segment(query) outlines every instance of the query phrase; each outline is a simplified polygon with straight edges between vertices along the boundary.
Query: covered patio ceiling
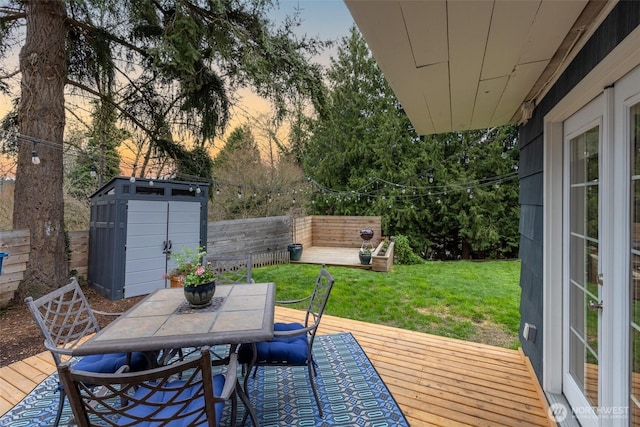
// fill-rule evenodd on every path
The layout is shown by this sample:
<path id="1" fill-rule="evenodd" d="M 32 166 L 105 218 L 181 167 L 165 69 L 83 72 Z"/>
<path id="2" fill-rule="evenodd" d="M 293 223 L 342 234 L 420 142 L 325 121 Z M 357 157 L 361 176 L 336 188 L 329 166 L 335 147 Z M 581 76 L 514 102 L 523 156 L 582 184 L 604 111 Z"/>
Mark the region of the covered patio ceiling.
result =
<path id="1" fill-rule="evenodd" d="M 617 2 L 581 0 L 564 1 L 554 0 L 474 0 L 388 0 L 378 1 L 344 0 L 385 76 L 419 134 L 430 134 L 484 128 L 525 121 L 533 108 L 551 86 L 597 25 L 604 11 Z"/>

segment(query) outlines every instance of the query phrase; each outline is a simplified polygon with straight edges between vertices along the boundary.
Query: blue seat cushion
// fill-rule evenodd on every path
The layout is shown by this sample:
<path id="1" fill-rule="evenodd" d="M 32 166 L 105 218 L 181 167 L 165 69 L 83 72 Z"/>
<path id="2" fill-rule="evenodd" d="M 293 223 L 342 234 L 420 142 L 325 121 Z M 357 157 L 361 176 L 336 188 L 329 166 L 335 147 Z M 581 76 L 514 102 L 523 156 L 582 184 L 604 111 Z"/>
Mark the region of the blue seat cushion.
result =
<path id="1" fill-rule="evenodd" d="M 110 353 L 108 354 L 100 354 L 84 356 L 76 363 L 72 367 L 72 369 L 95 373 L 115 373 L 118 369 L 127 364 L 127 353 Z M 131 352 L 130 371 L 139 371 L 147 369 L 149 365 L 147 357 L 141 352 Z M 63 387 L 60 382 L 57 387 L 58 391 L 62 391 Z"/>
<path id="2" fill-rule="evenodd" d="M 121 367 L 127 364 L 127 353 L 112 353 L 108 354 L 89 355 L 82 357 L 77 363 L 73 365 L 72 369 L 96 373 L 114 373 Z M 133 352 L 131 354 L 130 371 L 138 371 L 147 369 L 148 365 L 148 361 L 143 352 Z"/>
<path id="3" fill-rule="evenodd" d="M 306 364 L 308 352 L 308 345 L 307 334 L 301 334 L 293 337 L 274 337 L 273 341 L 256 343 L 257 359 L 257 363 L 288 363 L 296 365 Z M 290 331 L 304 329 L 303 325 L 299 323 L 274 323 L 274 331 Z"/>
<path id="4" fill-rule="evenodd" d="M 202 387 L 200 383 L 182 391 L 177 399 L 185 400 L 191 400 L 186 408 L 182 409 L 182 404 L 169 405 L 165 407 L 152 417 L 156 420 L 161 420 L 174 417 L 178 412 L 185 413 L 204 407 L 204 397 L 199 397 L 192 400 L 191 397 Z M 166 385 L 164 390 L 157 391 L 151 396 L 145 400 L 156 403 L 168 402 L 174 397 L 177 391 L 166 390 L 173 387 L 178 389 L 184 385 L 185 381 L 174 381 Z M 121 417 L 118 421 L 118 425 L 125 425 L 133 422 L 134 419 L 140 417 L 145 417 L 157 410 L 156 406 L 140 404 L 133 407 L 126 412 L 135 418 Z M 204 415 L 197 417 L 194 415 L 177 421 L 172 421 L 170 425 L 173 427 L 186 427 L 205 422 Z M 225 380 L 224 375 L 214 375 L 213 380 L 214 396 L 220 396 L 222 392 Z M 225 402 L 220 402 L 215 404 L 216 418 L 216 425 L 220 425 Z M 159 421 L 151 421 L 147 422 L 138 422 L 136 426 L 147 427 L 159 425 Z M 135 394 L 135 398 L 142 398 L 148 393 L 148 389 L 140 388 Z"/>

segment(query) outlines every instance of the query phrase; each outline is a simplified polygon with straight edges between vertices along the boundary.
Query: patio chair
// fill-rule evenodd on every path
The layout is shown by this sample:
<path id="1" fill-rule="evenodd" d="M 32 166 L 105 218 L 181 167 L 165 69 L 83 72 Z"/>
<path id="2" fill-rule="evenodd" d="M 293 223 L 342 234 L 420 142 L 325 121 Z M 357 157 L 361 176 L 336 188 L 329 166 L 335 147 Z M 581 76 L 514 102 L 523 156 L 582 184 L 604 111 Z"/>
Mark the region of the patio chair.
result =
<path id="1" fill-rule="evenodd" d="M 92 310 L 76 279 L 72 278 L 70 283 L 35 300 L 29 296 L 25 300 L 44 338 L 44 346 L 51 353 L 55 363 L 58 367 L 64 362 L 70 362 L 72 350 L 78 346 L 90 335 L 100 331 L 100 326 L 94 314 L 113 315 L 119 315 L 119 313 L 108 313 Z M 128 353 L 123 352 L 114 354 L 101 354 L 82 357 L 75 363 L 73 368 L 98 373 L 113 373 L 126 364 L 133 370 L 143 370 L 152 365 L 152 361 L 143 353 L 138 352 Z M 59 384 L 59 400 L 55 423 L 57 427 L 60 421 L 64 404 L 65 396 L 63 387 Z"/>
<path id="2" fill-rule="evenodd" d="M 202 263 L 209 269 L 215 272 L 217 277 L 216 282 L 220 284 L 254 283 L 252 276 L 252 256 L 251 254 L 242 256 L 205 256 Z"/>
<path id="3" fill-rule="evenodd" d="M 231 423 L 235 425 L 237 409 L 237 397 L 235 391 L 237 376 L 237 353 L 233 352 L 225 359 L 212 361 L 209 347 L 203 347 L 197 357 L 141 372 L 126 372 L 127 366 L 115 373 L 103 374 L 80 371 L 64 363 L 59 368 L 60 377 L 69 399 L 77 425 L 81 427 L 93 425 L 128 426 L 156 426 L 161 425 L 184 426 L 219 426 L 226 401 L 232 400 Z M 226 373 L 213 375 L 212 366 L 227 365 Z M 86 384 L 98 385 L 102 392 L 97 394 L 96 388 L 86 386 Z"/>
<path id="4" fill-rule="evenodd" d="M 261 342 L 253 344 L 242 344 L 240 351 L 240 359 L 245 368 L 251 364 L 254 353 L 252 348 L 255 344 L 255 356 L 253 377 L 255 378 L 257 369 L 271 366 L 286 367 L 298 366 L 307 368 L 308 379 L 321 417 L 323 416 L 322 407 L 315 382 L 317 374 L 317 368 L 312 351 L 317 330 L 335 280 L 323 265 L 316 279 L 315 285 L 312 293 L 306 297 L 300 299 L 276 302 L 283 304 L 290 304 L 309 300 L 304 323 L 274 323 L 274 340 L 267 342 Z"/>

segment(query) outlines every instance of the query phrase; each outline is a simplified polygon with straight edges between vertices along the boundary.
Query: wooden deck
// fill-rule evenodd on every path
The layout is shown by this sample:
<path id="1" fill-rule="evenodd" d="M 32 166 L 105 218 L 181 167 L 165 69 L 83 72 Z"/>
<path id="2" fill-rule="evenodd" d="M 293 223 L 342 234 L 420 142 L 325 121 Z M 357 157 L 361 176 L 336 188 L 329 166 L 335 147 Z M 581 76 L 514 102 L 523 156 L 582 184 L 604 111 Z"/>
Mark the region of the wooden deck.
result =
<path id="1" fill-rule="evenodd" d="M 324 334 L 351 332 L 361 345 L 403 411 L 411 426 L 542 426 L 555 425 L 547 416 L 547 404 L 527 360 L 520 351 L 495 347 L 334 317 L 325 315 L 319 333 Z M 0 415 L 17 403 L 41 381 L 56 370 L 48 353 L 41 354 L 0 369 Z M 280 307 L 276 307 L 276 321 L 301 320 L 302 312 Z"/>
<path id="2" fill-rule="evenodd" d="M 359 247 L 352 248 L 330 247 L 313 246 L 308 248 L 304 246 L 301 258 L 299 261 L 291 261 L 291 263 L 314 264 L 324 264 L 328 266 L 340 266 L 367 269 L 371 269 L 372 265 L 362 265 L 359 260 Z"/>

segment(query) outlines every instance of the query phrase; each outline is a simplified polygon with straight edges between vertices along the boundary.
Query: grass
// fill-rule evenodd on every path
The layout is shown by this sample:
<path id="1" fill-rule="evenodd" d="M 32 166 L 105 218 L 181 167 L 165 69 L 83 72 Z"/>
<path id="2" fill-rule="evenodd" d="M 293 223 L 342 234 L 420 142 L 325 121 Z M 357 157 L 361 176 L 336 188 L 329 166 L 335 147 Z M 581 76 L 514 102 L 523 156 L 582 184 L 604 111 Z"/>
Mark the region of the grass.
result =
<path id="1" fill-rule="evenodd" d="M 520 319 L 519 311 L 520 291 L 519 283 L 520 261 L 492 261 L 482 262 L 458 261 L 454 262 L 431 262 L 420 265 L 395 265 L 391 273 L 378 273 L 366 270 L 341 267 L 326 267 L 337 280 L 325 312 L 331 315 L 471 341 L 482 342 L 509 348 L 517 348 Z M 320 266 L 297 264 L 287 264 L 253 269 L 253 277 L 256 282 L 276 282 L 277 299 L 294 299 L 309 294 Z"/>

